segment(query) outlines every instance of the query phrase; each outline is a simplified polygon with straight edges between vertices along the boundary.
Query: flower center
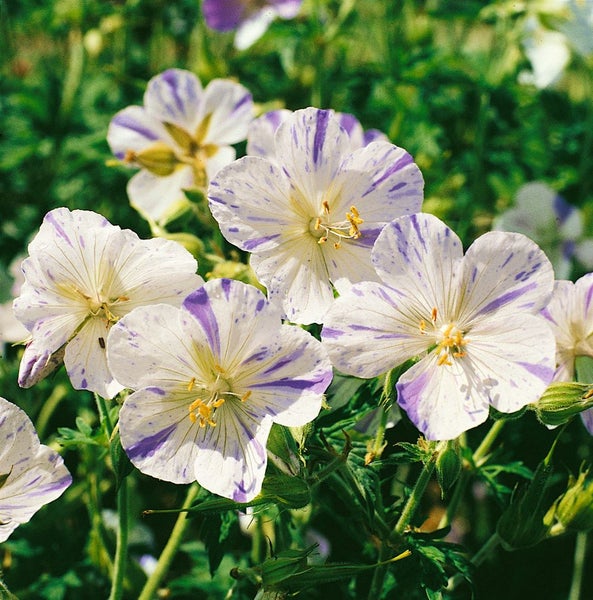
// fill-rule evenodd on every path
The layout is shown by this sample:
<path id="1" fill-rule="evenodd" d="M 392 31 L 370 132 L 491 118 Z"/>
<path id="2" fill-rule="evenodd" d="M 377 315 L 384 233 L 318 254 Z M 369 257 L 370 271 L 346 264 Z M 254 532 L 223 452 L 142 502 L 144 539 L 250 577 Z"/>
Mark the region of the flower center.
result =
<path id="1" fill-rule="evenodd" d="M 332 221 L 329 204 L 325 199 L 322 203 L 321 214 L 313 218 L 309 225 L 309 231 L 317 239 L 319 244 L 324 244 L 331 240 L 335 249 L 339 249 L 343 240 L 348 239 L 359 239 L 362 235 L 358 226 L 365 221 L 360 217 L 359 211 L 354 205 L 350 207 L 350 212 L 345 213 L 345 219 L 340 221 Z"/>
<path id="2" fill-rule="evenodd" d="M 162 123 L 179 148 L 175 149 L 165 142 L 159 140 L 139 151 L 128 150 L 124 156 L 123 163 L 134 164 L 141 167 L 158 176 L 169 176 L 180 166 L 188 165 L 192 168 L 194 176 L 194 182 L 197 187 L 204 188 L 208 185 L 206 163 L 219 150 L 217 145 L 204 142 L 212 115 L 208 115 L 201 121 L 193 135 L 178 125 L 167 122 Z"/>
<path id="3" fill-rule="evenodd" d="M 242 395 L 233 392 L 226 373 L 224 369 L 218 365 L 214 365 L 212 375 L 213 379 L 208 383 L 201 384 L 201 393 L 188 405 L 188 417 L 192 423 L 198 423 L 199 427 L 216 426 L 216 422 L 214 418 L 217 409 L 227 401 L 234 399 L 244 402 L 251 396 L 251 390 Z M 188 384 L 187 388 L 188 392 L 192 391 L 196 385 L 196 378 L 192 378 Z"/>
<path id="4" fill-rule="evenodd" d="M 452 366 L 452 359 L 457 359 L 465 357 L 466 353 L 464 349 L 468 342 L 463 331 L 457 327 L 456 323 L 450 321 L 438 327 L 437 324 L 437 309 L 433 307 L 430 320 L 434 329 L 436 340 L 436 345 L 435 350 L 437 354 L 437 364 L 440 366 L 445 365 Z M 423 318 L 418 325 L 423 334 L 426 333 L 427 326 L 426 322 Z"/>

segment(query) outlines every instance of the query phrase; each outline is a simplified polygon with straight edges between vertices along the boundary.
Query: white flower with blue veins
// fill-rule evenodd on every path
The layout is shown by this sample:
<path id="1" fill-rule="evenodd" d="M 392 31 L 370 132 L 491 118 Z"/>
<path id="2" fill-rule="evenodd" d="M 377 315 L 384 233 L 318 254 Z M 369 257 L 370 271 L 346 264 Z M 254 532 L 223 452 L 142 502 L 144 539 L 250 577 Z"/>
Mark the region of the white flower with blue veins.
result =
<path id="1" fill-rule="evenodd" d="M 246 156 L 221 169 L 211 183 L 208 194 L 211 211 L 226 239 L 241 249 L 252 253 L 251 264 L 260 281 L 267 287 L 270 301 L 282 307 L 284 318 L 300 324 L 320 323 L 334 298 L 334 286 L 340 293 L 354 282 L 377 278 L 370 261 L 371 247 L 382 228 L 394 218 L 419 211 L 423 197 L 423 177 L 407 151 L 384 141 L 373 142 L 364 147 L 353 147 L 353 141 L 334 112 L 309 108 L 287 115 L 278 126 L 274 138 L 275 150 L 272 157 Z"/>
<path id="2" fill-rule="evenodd" d="M 31 387 L 63 362 L 74 388 L 93 391 L 106 398 L 111 398 L 123 389 L 108 369 L 105 352 L 107 336 L 112 325 L 137 306 L 158 303 L 180 304 L 187 295 L 204 282 L 196 273 L 197 263 L 190 253 L 178 243 L 160 238 L 141 240 L 134 232 L 114 226 L 98 213 L 57 208 L 46 215 L 38 233 L 29 245 L 29 256 L 22 263 L 25 281 L 22 286 L 20 295 L 13 303 L 15 314 L 31 334 L 20 363 L 19 384 L 23 387 Z"/>
<path id="3" fill-rule="evenodd" d="M 111 330 L 108 341 L 108 361 L 117 379 L 134 392 L 126 399 L 120 412 L 119 423 L 122 445 L 133 464 L 143 473 L 174 483 L 197 482 L 211 492 L 242 502 L 249 501 L 260 492 L 267 464 L 266 443 L 273 422 L 288 426 L 301 426 L 313 420 L 320 410 L 323 395 L 332 378 L 332 369 L 327 354 L 319 341 L 301 328 L 281 323 L 280 313 L 257 288 L 234 280 L 218 279 L 210 281 L 187 297 L 181 308 L 158 306 L 138 308 L 119 321 Z"/>
<path id="4" fill-rule="evenodd" d="M 553 377 L 555 345 L 553 333 L 538 312 L 549 299 L 553 286 L 553 271 L 550 262 L 536 244 L 521 234 L 492 232 L 479 237 L 463 256 L 462 244 L 455 233 L 433 215 L 419 214 L 397 219 L 387 226 L 379 236 L 373 250 L 372 261 L 382 282 L 361 282 L 337 299 L 327 315 L 322 332 L 322 339 L 336 368 L 345 373 L 371 379 L 413 358 L 420 359 L 401 376 L 396 386 L 399 403 L 419 430 L 430 440 L 451 439 L 487 420 L 490 405 L 501 412 L 511 413 L 538 399 Z"/>
<path id="5" fill-rule="evenodd" d="M 222 167 L 235 159 L 236 153 L 232 145 L 245 139 L 248 125 L 253 117 L 253 106 L 251 94 L 245 87 L 231 80 L 214 79 L 204 89 L 198 78 L 191 72 L 178 69 L 170 69 L 149 80 L 144 97 L 144 106 L 130 106 L 117 113 L 110 123 L 107 140 L 114 155 L 126 164 L 142 168 L 129 182 L 127 190 L 131 204 L 149 220 L 163 224 L 175 210 L 176 205 L 184 199 L 183 189 L 196 189 L 205 190 L 211 177 Z"/>

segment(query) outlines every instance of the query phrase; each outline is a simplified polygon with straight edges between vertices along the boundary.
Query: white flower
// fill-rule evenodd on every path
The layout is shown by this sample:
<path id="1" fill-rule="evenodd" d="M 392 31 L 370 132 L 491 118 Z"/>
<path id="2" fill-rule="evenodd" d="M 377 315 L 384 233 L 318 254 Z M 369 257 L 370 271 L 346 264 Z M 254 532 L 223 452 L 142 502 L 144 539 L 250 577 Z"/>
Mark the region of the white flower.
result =
<path id="1" fill-rule="evenodd" d="M 135 309 L 111 329 L 108 346 L 108 361 L 117 379 L 135 391 L 125 401 L 120 413 L 119 424 L 122 444 L 132 463 L 145 473 L 175 483 L 197 482 L 208 490 L 240 502 L 248 501 L 259 493 L 267 465 L 266 444 L 272 422 L 287 426 L 304 425 L 316 417 L 320 409 L 322 397 L 332 378 L 331 364 L 320 342 L 301 328 L 281 324 L 280 314 L 255 287 L 234 280 L 223 279 L 210 281 L 185 299 L 182 307 L 158 306 Z"/>
<path id="2" fill-rule="evenodd" d="M 392 218 L 419 211 L 423 196 L 423 181 L 421 173 L 407 152 L 387 142 L 378 141 L 353 150 L 352 140 L 333 112 L 309 108 L 289 114 L 276 130 L 274 156 L 272 160 L 256 156 L 246 156 L 223 168 L 212 181 L 209 191 L 210 208 L 226 239 L 240 248 L 253 253 L 251 264 L 258 278 L 266 285 L 271 301 L 279 304 L 289 320 L 300 323 L 321 322 L 334 297 L 332 283 L 340 292 L 353 282 L 377 278 L 370 263 L 370 251 L 379 232 Z"/>
<path id="3" fill-rule="evenodd" d="M 20 524 L 28 522 L 35 513 L 44 505 L 58 498 L 71 483 L 72 479 L 59 454 L 40 442 L 33 425 L 27 415 L 21 409 L 0 397 L 0 542 L 4 542 Z"/>
<path id="4" fill-rule="evenodd" d="M 575 381 L 575 359 L 580 356 L 588 356 L 593 358 L 593 273 L 589 273 L 579 279 L 576 283 L 561 280 L 556 282 L 553 295 L 550 301 L 542 311 L 543 316 L 549 321 L 556 338 L 557 349 L 556 354 L 556 371 L 553 380 L 560 381 Z M 593 408 L 580 414 L 589 432 L 593 434 Z"/>
<path id="5" fill-rule="evenodd" d="M 587 268 L 593 268 L 593 239 L 583 237 L 584 230 L 583 219 L 580 210 L 569 204 L 549 186 L 541 182 L 531 182 L 522 186 L 517 192 L 515 205 L 494 219 L 493 230 L 518 232 L 528 236 L 542 248 L 552 263 L 557 279 L 564 279 L 570 276 L 575 258 Z"/>
<path id="6" fill-rule="evenodd" d="M 75 389 L 89 389 L 109 399 L 123 389 L 110 373 L 106 363 L 105 347 L 109 329 L 119 318 L 138 306 L 159 303 L 180 304 L 187 294 L 204 282 L 196 273 L 196 260 L 178 243 L 161 239 L 141 240 L 134 232 L 114 226 L 101 216 L 92 212 L 59 208 L 47 213 L 38 233 L 29 246 L 29 257 L 23 261 L 24 282 L 20 295 L 14 302 L 15 315 L 31 333 L 31 340 L 24 351 L 19 374 L 19 385 L 30 387 L 58 366 L 63 358 L 70 379 Z"/>
<path id="7" fill-rule="evenodd" d="M 183 189 L 196 188 L 205 190 L 210 179 L 220 167 L 234 161 L 236 154 L 231 145 L 245 139 L 248 125 L 252 118 L 252 98 L 248 90 L 241 85 L 230 80 L 214 79 L 203 89 L 199 80 L 192 72 L 176 69 L 170 69 L 154 77 L 149 81 L 144 98 L 144 106 L 130 106 L 117 113 L 110 123 L 107 140 L 116 157 L 128 164 L 143 168 L 129 182 L 127 190 L 131 204 L 148 219 L 160 223 L 166 222 L 168 215 L 174 213 L 177 204 L 184 201 Z"/>
<path id="8" fill-rule="evenodd" d="M 398 402 L 421 432 L 429 439 L 452 439 L 487 419 L 490 405 L 501 412 L 514 412 L 539 398 L 553 376 L 555 344 L 552 332 L 538 312 L 549 298 L 553 285 L 552 267 L 542 251 L 530 240 L 520 234 L 491 232 L 477 238 L 464 256 L 459 238 L 434 216 L 419 214 L 397 219 L 386 227 L 377 239 L 371 258 L 383 283 L 361 282 L 336 300 L 326 317 L 321 336 L 334 365 L 343 372 L 365 378 L 375 377 L 415 357 L 421 359 L 402 375 L 397 384 Z"/>
<path id="9" fill-rule="evenodd" d="M 22 257 L 20 256 L 13 260 L 9 268 L 11 277 L 13 278 L 13 284 L 10 291 L 12 298 L 8 301 L 0 305 L 0 350 L 5 342 L 12 343 L 21 342 L 27 339 L 29 332 L 15 316 L 13 308 L 13 299 L 19 295 L 21 286 L 24 280 L 21 268 Z"/>

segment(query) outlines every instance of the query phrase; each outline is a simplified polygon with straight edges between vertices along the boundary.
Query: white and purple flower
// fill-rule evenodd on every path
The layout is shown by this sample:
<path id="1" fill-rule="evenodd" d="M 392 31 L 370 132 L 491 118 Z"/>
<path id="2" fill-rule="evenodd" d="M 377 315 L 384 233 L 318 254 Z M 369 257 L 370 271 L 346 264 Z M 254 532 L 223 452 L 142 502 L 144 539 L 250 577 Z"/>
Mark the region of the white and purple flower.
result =
<path id="1" fill-rule="evenodd" d="M 4 398 L 0 398 L 0 542 L 4 542 L 20 524 L 27 523 L 42 506 L 58 498 L 71 483 L 72 478 L 60 455 L 47 446 L 41 444 L 32 423 L 24 411 Z"/>
<path id="2" fill-rule="evenodd" d="M 247 154 L 274 160 L 277 149 L 275 142 L 275 133 L 282 122 L 290 117 L 294 113 L 287 109 L 279 109 L 265 113 L 251 122 L 247 136 Z M 353 149 L 361 148 L 374 141 L 389 141 L 386 135 L 377 129 L 364 130 L 361 124 L 353 114 L 334 112 L 334 116 L 338 120 L 339 124 L 349 135 Z M 278 148 L 280 155 L 280 161 L 283 153 L 282 149 Z"/>
<path id="3" fill-rule="evenodd" d="M 261 37 L 276 18 L 289 19 L 296 17 L 300 10 L 303 0 L 203 0 L 202 9 L 206 24 L 212 29 L 222 32 L 236 30 L 234 42 L 235 47 L 240 50 L 246 49 L 254 43 Z"/>
<path id="4" fill-rule="evenodd" d="M 174 214 L 177 204 L 184 201 L 183 190 L 196 188 L 205 191 L 209 181 L 219 168 L 235 160 L 236 152 L 231 145 L 246 139 L 248 125 L 253 117 L 253 106 L 251 94 L 244 86 L 230 80 L 214 79 L 204 89 L 198 78 L 191 72 L 178 69 L 170 69 L 149 80 L 144 97 L 144 106 L 130 106 L 117 113 L 110 123 L 107 139 L 114 155 L 128 165 L 142 168 L 130 181 L 127 190 L 131 204 L 148 219 L 160 223 L 166 222 L 168 215 Z"/>
<path id="5" fill-rule="evenodd" d="M 556 369 L 554 381 L 575 381 L 575 361 L 577 357 L 584 356 L 593 357 L 593 272 L 581 277 L 576 283 L 564 280 L 556 281 L 553 295 L 550 301 L 542 311 L 543 316 L 548 320 L 556 338 Z M 593 434 L 593 408 L 580 413 L 583 421 L 589 432 Z"/>
<path id="6" fill-rule="evenodd" d="M 405 150 L 383 141 L 376 141 L 362 148 L 353 148 L 352 140 L 333 112 L 309 107 L 286 116 L 275 132 L 274 157 L 246 156 L 219 171 L 209 187 L 210 208 L 226 239 L 243 250 L 251 252 L 251 264 L 257 276 L 268 289 L 270 300 L 282 306 L 286 319 L 299 323 L 321 322 L 334 297 L 334 288 L 341 291 L 354 282 L 377 278 L 370 261 L 371 248 L 381 229 L 394 218 L 419 211 L 423 197 L 423 180 L 419 169 Z"/>
<path id="7" fill-rule="evenodd" d="M 528 236 L 543 249 L 553 265 L 557 279 L 564 279 L 570 276 L 575 258 L 587 268 L 593 268 L 593 239 L 583 237 L 584 229 L 583 219 L 580 210 L 569 204 L 549 186 L 541 182 L 531 182 L 522 186 L 517 192 L 515 206 L 498 216 L 493 223 L 493 230 L 518 232 Z"/>
<path id="8" fill-rule="evenodd" d="M 280 313 L 257 288 L 234 280 L 218 279 L 210 281 L 187 297 L 181 308 L 158 306 L 139 308 L 124 317 L 111 330 L 108 346 L 108 361 L 117 379 L 134 391 L 126 400 L 121 410 L 119 423 L 122 445 L 133 464 L 146 474 L 175 483 L 197 482 L 208 490 L 239 502 L 249 501 L 259 493 L 267 465 L 266 442 L 273 422 L 288 426 L 304 425 L 316 417 L 320 409 L 323 395 L 332 378 L 331 364 L 321 343 L 303 329 L 281 323 Z"/>
<path id="9" fill-rule="evenodd" d="M 20 366 L 19 385 L 29 388 L 63 362 L 75 389 L 89 389 L 109 399 L 124 388 L 112 376 L 107 366 L 105 348 L 109 330 L 118 319 L 138 306 L 159 303 L 180 305 L 184 297 L 204 282 L 196 273 L 197 262 L 179 243 L 162 239 L 141 240 L 134 232 L 111 225 L 104 217 L 94 212 L 59 208 L 47 213 L 38 233 L 29 245 L 29 256 L 22 264 L 25 279 L 20 295 L 14 302 L 15 314 L 30 332 L 31 341 L 27 344 Z"/>
<path id="10" fill-rule="evenodd" d="M 490 405 L 502 413 L 514 412 L 537 400 L 553 377 L 555 345 L 552 332 L 538 312 L 549 298 L 553 287 L 553 269 L 546 256 L 531 240 L 519 234 L 490 232 L 477 239 L 464 256 L 460 239 L 446 225 L 431 215 L 419 214 L 396 219 L 383 230 L 376 242 L 371 258 L 383 283 L 361 282 L 336 300 L 326 317 L 321 337 L 337 369 L 362 378 L 373 378 L 417 356 L 420 360 L 401 376 L 397 385 L 398 402 L 421 432 L 430 440 L 451 439 L 487 420 Z"/>

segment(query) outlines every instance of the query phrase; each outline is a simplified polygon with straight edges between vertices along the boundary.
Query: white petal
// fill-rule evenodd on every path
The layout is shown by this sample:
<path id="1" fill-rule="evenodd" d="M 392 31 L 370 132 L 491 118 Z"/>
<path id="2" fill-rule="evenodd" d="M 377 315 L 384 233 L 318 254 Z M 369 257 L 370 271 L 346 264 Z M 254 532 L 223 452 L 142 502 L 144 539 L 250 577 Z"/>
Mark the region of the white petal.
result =
<path id="1" fill-rule="evenodd" d="M 391 287 L 398 290 L 406 301 L 401 304 L 406 307 L 411 319 L 420 324 L 421 320 L 429 322 L 435 308 L 437 313 L 437 318 L 451 318 L 455 305 L 458 291 L 460 263 L 462 258 L 462 247 L 461 242 L 455 233 L 435 217 L 431 215 L 419 213 L 397 219 L 385 227 L 377 239 L 372 254 L 372 261 L 380 277 Z"/>
<path id="2" fill-rule="evenodd" d="M 219 171 L 210 186 L 208 194 L 210 209 L 214 217 L 218 222 L 226 239 L 243 250 L 252 251 L 260 251 L 277 247 L 287 237 L 309 234 L 309 216 L 307 212 L 297 213 L 298 207 L 290 198 L 289 184 L 278 167 L 266 160 L 258 157 L 243 157 Z"/>
<path id="3" fill-rule="evenodd" d="M 48 447 L 40 444 L 32 423 L 22 409 L 0 397 L 0 474 L 9 476 L 0 489 L 0 542 L 4 542 L 19 524 L 27 522 L 44 505 L 58 498 L 70 484 L 72 479 L 60 456 Z"/>
<path id="4" fill-rule="evenodd" d="M 461 361 L 457 360 L 450 366 L 437 364 L 437 354 L 433 352 L 412 367 L 401 376 L 397 384 L 398 402 L 418 429 L 430 440 L 446 440 L 455 438 L 465 431 L 478 425 L 487 419 L 489 410 L 486 395 L 477 391 L 482 382 L 475 379 L 474 373 Z"/>
<path id="5" fill-rule="evenodd" d="M 188 414 L 188 401 L 160 388 L 147 388 L 133 393 L 125 401 L 119 414 L 119 426 L 122 445 L 131 461 L 141 472 L 166 481 L 180 484 L 189 483 L 196 480 L 194 473 L 194 463 L 200 448 L 197 442 L 202 430 L 190 421 Z"/>
<path id="6" fill-rule="evenodd" d="M 150 221 L 161 222 L 167 215 L 179 203 L 186 200 L 182 190 L 194 188 L 194 177 L 192 169 L 188 166 L 175 170 L 171 175 L 164 177 L 155 175 L 145 170 L 141 170 L 130 179 L 127 186 L 127 192 L 131 205 Z"/>
<path id="7" fill-rule="evenodd" d="M 113 154 L 122 161 L 130 150 L 137 152 L 146 148 L 158 140 L 172 141 L 161 122 L 154 116 L 149 114 L 142 106 L 130 106 L 117 113 L 110 122 L 107 134 L 107 140 Z"/>
<path id="8" fill-rule="evenodd" d="M 536 313 L 546 304 L 553 290 L 554 276 L 552 265 L 540 248 L 528 238 L 520 234 L 495 231 L 487 233 L 477 239 L 469 248 L 464 259 L 464 284 L 457 315 L 459 320 L 466 324 L 482 318 L 489 313 L 494 312 L 511 315 L 519 312 Z"/>
<path id="9" fill-rule="evenodd" d="M 285 318 L 292 322 L 302 324 L 321 323 L 334 298 L 333 291 L 323 253 L 316 242 L 311 236 L 284 243 L 280 248 L 252 255 L 251 265 L 259 279 L 266 285 L 271 302 L 282 307 Z"/>
<path id="10" fill-rule="evenodd" d="M 148 83 L 144 98 L 144 105 L 148 114 L 162 122 L 168 122 L 178 125 L 187 131 L 192 132 L 197 123 L 199 113 L 203 99 L 203 91 L 200 81 L 192 72 L 179 69 L 169 69 L 151 79 Z"/>
<path id="11" fill-rule="evenodd" d="M 277 15 L 276 11 L 272 8 L 266 7 L 242 22 L 239 26 L 235 34 L 234 45 L 238 50 L 244 50 L 248 48 L 260 38 L 266 31 L 274 19 Z"/>
<path id="12" fill-rule="evenodd" d="M 302 206 L 306 213 L 313 216 L 318 214 L 323 198 L 331 199 L 335 194 L 331 191 L 343 157 L 352 150 L 351 140 L 345 130 L 340 127 L 339 122 L 332 111 L 308 108 L 296 111 L 285 119 L 277 129 L 275 143 L 277 156 L 282 157 L 281 161 L 284 172 L 290 180 L 294 200 Z"/>
<path id="13" fill-rule="evenodd" d="M 322 332 L 322 340 L 328 351 L 333 364 L 339 371 L 363 378 L 371 378 L 386 372 L 407 360 L 426 351 L 431 344 L 431 340 L 423 337 L 418 322 L 409 320 L 401 308 L 406 304 L 397 291 L 380 284 L 363 282 L 355 285 L 347 292 L 335 301 L 325 317 Z"/>
<path id="14" fill-rule="evenodd" d="M 194 462 L 195 477 L 201 485 L 212 492 L 239 502 L 247 502 L 254 498 L 261 490 L 267 464 L 266 443 L 272 423 L 270 418 L 255 418 L 246 411 L 232 410 L 223 404 L 221 412 L 217 413 L 217 425 L 206 429 L 205 436 Z"/>
<path id="15" fill-rule="evenodd" d="M 87 322 L 74 338 L 68 343 L 65 350 L 64 363 L 72 384 L 75 389 L 89 390 L 98 394 L 102 397 L 110 399 L 122 390 L 123 386 L 116 381 L 108 368 L 105 347 L 109 331 L 103 319 L 91 318 Z"/>
<path id="16" fill-rule="evenodd" d="M 216 79 L 211 81 L 205 89 L 200 114 L 200 120 L 209 117 L 209 124 L 206 135 L 202 141 L 204 143 L 211 143 L 217 145 L 231 145 L 246 139 L 249 124 L 253 118 L 253 104 L 251 94 L 244 86 L 230 80 Z"/>
<path id="17" fill-rule="evenodd" d="M 271 160 L 275 160 L 276 149 L 275 144 L 275 134 L 278 127 L 292 112 L 284 108 L 265 113 L 253 121 L 249 126 L 247 140 L 247 154 L 262 157 Z"/>

